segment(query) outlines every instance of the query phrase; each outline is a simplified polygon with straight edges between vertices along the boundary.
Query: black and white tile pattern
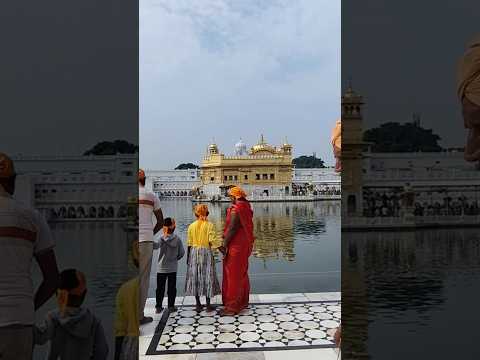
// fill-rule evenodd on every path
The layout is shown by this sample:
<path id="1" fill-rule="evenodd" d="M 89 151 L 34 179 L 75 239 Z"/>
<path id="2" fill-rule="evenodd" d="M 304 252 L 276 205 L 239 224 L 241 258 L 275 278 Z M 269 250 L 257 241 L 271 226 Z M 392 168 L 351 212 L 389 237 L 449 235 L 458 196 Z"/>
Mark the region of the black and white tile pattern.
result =
<path id="1" fill-rule="evenodd" d="M 251 304 L 249 308 L 238 315 L 221 317 L 217 312 L 210 313 L 204 312 L 198 314 L 192 306 L 182 306 L 177 313 L 164 315 L 158 326 L 149 348 L 147 355 L 208 352 L 288 350 L 311 348 L 334 348 L 333 338 L 336 328 L 340 325 L 341 311 L 340 301 L 315 301 L 296 303 L 273 303 Z"/>

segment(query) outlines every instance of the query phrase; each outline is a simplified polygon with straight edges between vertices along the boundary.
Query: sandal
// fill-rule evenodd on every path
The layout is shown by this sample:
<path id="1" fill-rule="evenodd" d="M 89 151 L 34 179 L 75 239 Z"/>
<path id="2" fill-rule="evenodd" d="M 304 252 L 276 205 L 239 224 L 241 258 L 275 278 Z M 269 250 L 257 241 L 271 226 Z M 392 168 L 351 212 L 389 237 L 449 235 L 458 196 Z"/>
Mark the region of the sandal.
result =
<path id="1" fill-rule="evenodd" d="M 196 309 L 195 307 L 197 313 L 199 313 L 203 311 L 203 306 L 201 305 L 196 305 Z"/>

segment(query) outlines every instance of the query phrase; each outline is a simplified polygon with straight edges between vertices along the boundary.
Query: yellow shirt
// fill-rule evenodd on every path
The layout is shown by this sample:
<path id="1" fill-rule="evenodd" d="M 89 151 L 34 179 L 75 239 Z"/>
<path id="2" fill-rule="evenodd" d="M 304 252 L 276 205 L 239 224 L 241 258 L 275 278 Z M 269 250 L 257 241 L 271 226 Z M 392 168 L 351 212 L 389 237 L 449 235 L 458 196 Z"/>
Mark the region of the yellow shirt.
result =
<path id="1" fill-rule="evenodd" d="M 117 294 L 116 301 L 115 328 L 115 337 L 127 337 L 125 336 L 137 337 L 140 335 L 139 328 L 138 309 L 139 287 L 139 280 L 138 277 L 123 284 L 120 288 Z"/>
<path id="2" fill-rule="evenodd" d="M 198 247 L 211 248 L 215 249 L 221 246 L 222 242 L 217 235 L 215 229 L 214 224 L 208 221 L 197 220 L 188 227 L 187 246 Z"/>

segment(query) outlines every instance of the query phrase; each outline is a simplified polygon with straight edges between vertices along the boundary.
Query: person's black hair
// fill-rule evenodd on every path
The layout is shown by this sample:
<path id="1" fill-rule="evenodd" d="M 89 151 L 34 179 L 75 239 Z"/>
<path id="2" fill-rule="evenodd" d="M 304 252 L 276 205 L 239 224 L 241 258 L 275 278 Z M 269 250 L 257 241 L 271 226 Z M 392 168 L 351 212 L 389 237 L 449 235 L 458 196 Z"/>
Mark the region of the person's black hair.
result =
<path id="1" fill-rule="evenodd" d="M 173 219 L 169 217 L 168 217 L 164 219 L 164 221 L 163 225 L 169 227 L 167 226 L 172 226 L 173 224 Z"/>

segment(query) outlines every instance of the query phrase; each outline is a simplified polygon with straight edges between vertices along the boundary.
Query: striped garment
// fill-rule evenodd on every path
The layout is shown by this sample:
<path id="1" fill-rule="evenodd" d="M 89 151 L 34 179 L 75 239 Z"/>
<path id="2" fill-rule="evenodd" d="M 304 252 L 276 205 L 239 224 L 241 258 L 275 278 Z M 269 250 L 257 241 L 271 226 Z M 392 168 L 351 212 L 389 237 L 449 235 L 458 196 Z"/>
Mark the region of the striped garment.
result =
<path id="1" fill-rule="evenodd" d="M 200 247 L 191 247 L 187 270 L 185 288 L 185 296 L 205 296 L 211 298 L 222 293 L 221 292 L 219 282 L 216 273 L 214 253 L 210 248 Z"/>

